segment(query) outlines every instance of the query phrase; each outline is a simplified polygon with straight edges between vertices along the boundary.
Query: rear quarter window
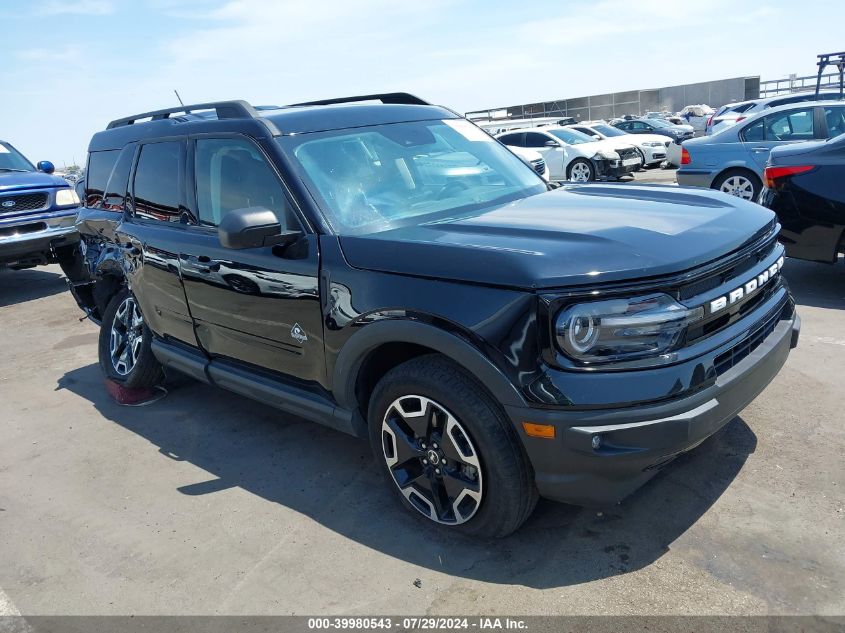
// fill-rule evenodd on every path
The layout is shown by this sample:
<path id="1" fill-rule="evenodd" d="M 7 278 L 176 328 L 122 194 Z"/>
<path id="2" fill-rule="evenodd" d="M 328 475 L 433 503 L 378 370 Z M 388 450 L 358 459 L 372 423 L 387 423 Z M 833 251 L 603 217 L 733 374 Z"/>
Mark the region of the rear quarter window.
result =
<path id="1" fill-rule="evenodd" d="M 92 152 L 89 155 L 88 164 L 86 172 L 85 198 L 84 202 L 86 206 L 91 207 L 99 206 L 102 202 L 106 187 L 110 176 L 121 150 L 106 150 L 108 151 Z"/>

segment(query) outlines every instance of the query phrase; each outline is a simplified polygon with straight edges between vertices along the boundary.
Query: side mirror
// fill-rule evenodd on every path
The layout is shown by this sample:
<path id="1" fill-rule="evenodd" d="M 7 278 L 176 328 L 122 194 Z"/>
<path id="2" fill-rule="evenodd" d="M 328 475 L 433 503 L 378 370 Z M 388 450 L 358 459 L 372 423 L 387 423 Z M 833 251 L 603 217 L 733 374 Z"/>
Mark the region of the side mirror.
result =
<path id="1" fill-rule="evenodd" d="M 597 140 L 602 140 L 602 137 L 600 135 L 596 134 L 595 133 L 592 137 Z"/>
<path id="2" fill-rule="evenodd" d="M 545 142 L 544 147 L 549 147 L 553 148 L 558 147 L 561 145 L 559 143 L 553 140 L 549 140 Z"/>
<path id="3" fill-rule="evenodd" d="M 291 243 L 297 240 L 301 235 L 301 231 L 283 231 L 275 213 L 265 207 L 248 207 L 230 211 L 224 215 L 218 227 L 218 235 L 221 245 L 226 248 L 235 249 L 253 248 Z"/>
<path id="4" fill-rule="evenodd" d="M 53 163 L 49 161 L 39 161 L 36 166 L 38 170 L 44 172 L 48 174 L 52 174 L 55 170 Z"/>

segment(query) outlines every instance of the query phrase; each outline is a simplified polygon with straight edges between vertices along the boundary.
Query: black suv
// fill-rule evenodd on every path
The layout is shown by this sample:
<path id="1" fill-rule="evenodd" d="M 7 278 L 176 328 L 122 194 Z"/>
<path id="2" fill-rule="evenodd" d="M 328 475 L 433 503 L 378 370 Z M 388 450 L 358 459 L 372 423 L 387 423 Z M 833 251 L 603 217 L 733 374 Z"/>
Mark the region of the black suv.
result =
<path id="1" fill-rule="evenodd" d="M 108 378 L 127 387 L 151 387 L 172 369 L 359 437 L 367 437 L 391 488 L 412 512 L 453 529 L 492 537 L 511 533 L 529 517 L 539 495 L 576 504 L 611 504 L 628 495 L 679 454 L 699 444 L 737 414 L 771 381 L 798 340 L 799 320 L 780 270 L 784 259 L 776 220 L 768 209 L 717 192 L 652 186 L 575 185 L 554 189 L 492 137 L 452 111 L 397 92 L 258 109 L 240 100 L 158 111 L 114 121 L 90 141 L 85 206 L 77 224 L 84 244 L 66 269 L 77 302 L 100 327 L 100 365 Z"/>

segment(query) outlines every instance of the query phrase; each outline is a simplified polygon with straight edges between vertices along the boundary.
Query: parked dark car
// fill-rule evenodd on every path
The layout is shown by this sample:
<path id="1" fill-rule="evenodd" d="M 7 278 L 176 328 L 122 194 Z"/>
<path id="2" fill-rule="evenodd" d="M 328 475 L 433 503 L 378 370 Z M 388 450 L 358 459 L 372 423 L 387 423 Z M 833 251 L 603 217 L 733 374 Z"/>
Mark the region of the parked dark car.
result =
<path id="1" fill-rule="evenodd" d="M 79 241 L 74 224 L 80 200 L 70 184 L 62 178 L 52 175 L 55 167 L 48 161 L 40 161 L 36 167 L 9 143 L 0 140 L 0 265 L 16 269 L 26 268 L 57 261 L 65 255 L 72 253 L 72 246 Z"/>
<path id="2" fill-rule="evenodd" d="M 787 255 L 795 258 L 830 263 L 836 262 L 840 252 L 845 254 L 845 159 L 845 132 L 831 140 L 806 142 L 773 148 L 765 172 L 765 187 L 760 198 L 761 203 L 776 213 L 782 226 L 780 240 L 785 246 Z M 845 131 L 845 115 L 840 123 Z"/>
<path id="3" fill-rule="evenodd" d="M 578 504 L 612 505 L 727 423 L 773 379 L 797 341 L 800 323 L 781 271 L 783 256 L 775 215 L 758 205 L 710 191 L 683 191 L 673 187 L 584 184 L 555 188 L 489 135 L 452 111 L 402 93 L 325 100 L 260 111 L 241 101 L 169 109 L 113 121 L 89 143 L 86 201 L 77 225 L 85 243 L 68 274 L 77 303 L 100 326 L 99 357 L 105 377 L 127 388 L 150 388 L 171 369 L 362 438 L 368 438 L 390 488 L 411 512 L 451 529 L 497 537 L 516 530 L 532 512 L 538 495 Z M 451 169 L 437 157 L 474 156 Z"/>
<path id="4" fill-rule="evenodd" d="M 694 133 L 690 125 L 681 126 L 673 124 L 661 119 L 648 119 L 642 118 L 615 123 L 613 126 L 630 134 L 657 134 L 669 137 L 679 144 L 683 141 L 693 137 Z"/>

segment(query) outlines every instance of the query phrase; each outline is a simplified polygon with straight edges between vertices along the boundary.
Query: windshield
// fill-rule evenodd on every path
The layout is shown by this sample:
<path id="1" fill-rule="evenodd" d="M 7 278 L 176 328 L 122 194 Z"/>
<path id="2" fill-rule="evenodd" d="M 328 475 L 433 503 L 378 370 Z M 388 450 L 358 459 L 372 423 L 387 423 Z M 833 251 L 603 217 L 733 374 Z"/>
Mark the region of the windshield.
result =
<path id="1" fill-rule="evenodd" d="M 34 166 L 13 147 L 6 143 L 0 141 L 0 172 L 26 172 L 35 171 Z"/>
<path id="2" fill-rule="evenodd" d="M 369 234 L 454 216 L 501 204 L 547 191 L 545 183 L 532 169 L 485 132 L 463 119 L 399 123 L 280 137 L 279 142 L 319 201 L 333 230 L 342 235 Z"/>
<path id="3" fill-rule="evenodd" d="M 603 135 L 608 137 L 621 136 L 626 136 L 627 134 L 623 131 L 609 125 L 600 124 L 591 126 L 593 130 L 594 130 Z"/>
<path id="4" fill-rule="evenodd" d="M 579 131 L 571 129 L 547 129 L 546 131 L 563 141 L 565 143 L 571 145 L 576 145 L 586 143 L 595 142 L 595 139 Z"/>

